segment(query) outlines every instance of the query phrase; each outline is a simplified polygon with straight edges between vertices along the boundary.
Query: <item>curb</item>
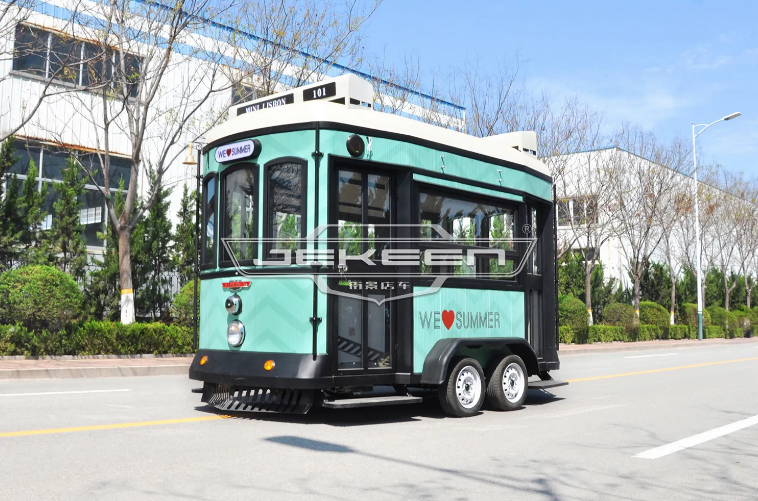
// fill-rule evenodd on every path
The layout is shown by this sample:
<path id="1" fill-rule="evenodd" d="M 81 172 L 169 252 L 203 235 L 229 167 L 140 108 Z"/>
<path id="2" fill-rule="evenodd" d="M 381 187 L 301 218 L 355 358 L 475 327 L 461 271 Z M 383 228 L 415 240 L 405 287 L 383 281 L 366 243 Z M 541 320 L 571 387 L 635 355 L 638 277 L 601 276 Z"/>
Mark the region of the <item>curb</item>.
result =
<path id="1" fill-rule="evenodd" d="M 188 375 L 189 365 L 155 365 L 153 366 L 128 366 L 106 367 L 86 367 L 52 368 L 14 369 L 0 369 L 0 380 L 52 379 L 69 378 L 125 377 L 144 376 L 179 375 Z"/>
<path id="2" fill-rule="evenodd" d="M 38 356 L 26 357 L 22 355 L 18 356 L 0 356 L 0 361 L 7 360 L 67 360 L 112 359 L 145 359 L 168 358 L 187 358 L 194 357 L 194 354 L 135 354 L 133 355 L 72 355 L 50 356 Z"/>
<path id="3" fill-rule="evenodd" d="M 667 349 L 684 349 L 697 348 L 711 346 L 723 346 L 753 344 L 754 343 L 758 344 L 758 339 L 754 339 L 750 341 L 739 341 L 735 343 L 725 342 L 709 342 L 706 340 L 699 342 L 693 342 L 673 344 L 669 344 L 665 341 L 660 341 L 661 344 L 645 345 L 639 345 L 635 346 L 635 343 L 627 343 L 611 344 L 604 346 L 593 348 L 567 348 L 567 345 L 560 345 L 564 348 L 558 350 L 559 357 L 571 355 L 633 351 L 643 351 Z M 599 346 L 599 343 L 592 345 Z M 747 340 L 748 338 L 742 338 Z"/>

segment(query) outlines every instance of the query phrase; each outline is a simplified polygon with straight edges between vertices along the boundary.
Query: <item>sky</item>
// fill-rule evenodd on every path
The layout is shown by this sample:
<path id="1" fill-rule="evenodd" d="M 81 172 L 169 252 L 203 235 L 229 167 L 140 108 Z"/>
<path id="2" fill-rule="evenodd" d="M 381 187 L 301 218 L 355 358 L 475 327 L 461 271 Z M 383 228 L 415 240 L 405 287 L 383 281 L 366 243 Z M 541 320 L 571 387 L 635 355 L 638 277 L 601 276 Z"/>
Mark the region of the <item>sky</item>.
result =
<path id="1" fill-rule="evenodd" d="M 604 114 L 606 124 L 611 128 L 625 121 L 635 123 L 665 140 L 679 136 L 691 142 L 691 123 L 709 123 L 738 110 L 742 117 L 715 125 L 698 137 L 698 155 L 702 154 L 702 163 L 720 163 L 724 168 L 758 178 L 758 0 L 685 1 L 575 1 L 385 0 L 366 26 L 366 52 L 400 63 L 406 55 L 418 57 L 429 81 L 435 68 L 441 70 L 471 62 L 495 68 L 498 61 L 521 61 L 519 75 L 532 93 L 546 92 L 555 103 L 573 95 Z"/>

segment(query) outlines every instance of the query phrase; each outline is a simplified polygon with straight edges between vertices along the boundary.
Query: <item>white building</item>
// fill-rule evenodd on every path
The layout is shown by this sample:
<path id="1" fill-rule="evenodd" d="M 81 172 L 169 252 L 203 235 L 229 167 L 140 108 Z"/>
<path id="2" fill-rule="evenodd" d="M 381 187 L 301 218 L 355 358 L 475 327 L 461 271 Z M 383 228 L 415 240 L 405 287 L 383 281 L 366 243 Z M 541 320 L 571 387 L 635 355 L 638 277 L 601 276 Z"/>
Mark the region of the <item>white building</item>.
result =
<path id="1" fill-rule="evenodd" d="M 48 84 L 53 91 L 70 92 L 45 99 L 31 120 L 16 133 L 16 153 L 19 159 L 11 171 L 23 180 L 31 159 L 40 167 L 39 188 L 60 181 L 65 160 L 73 152 L 83 163 L 97 166 L 97 152 L 103 148 L 102 117 L 95 112 L 103 104 L 97 94 L 85 90 L 93 68 L 83 62 L 52 79 L 61 60 L 79 53 L 84 61 L 93 49 L 92 27 L 70 21 L 76 6 L 87 4 L 73 0 L 51 0 L 30 4 L 32 10 L 18 11 L 17 20 L 4 19 L 7 29 L 1 30 L 0 53 L 8 55 L 0 61 L 0 134 L 6 134 L 18 125 Z M 171 90 L 182 86 L 203 72 L 203 60 L 193 55 L 191 50 L 175 54 L 176 60 L 164 77 L 165 93 L 158 98 L 157 113 L 165 113 L 187 104 L 179 102 Z M 98 254 L 105 243 L 96 237 L 108 222 L 103 194 L 91 180 L 87 183 L 81 219 L 89 252 Z M 164 177 L 164 185 L 172 187 L 171 213 L 176 214 L 184 183 L 195 189 L 194 168 L 183 165 L 187 144 L 195 137 L 189 127 L 170 150 L 170 166 Z M 111 192 L 116 191 L 121 177 L 128 186 L 131 166 L 131 143 L 126 132 L 127 128 L 122 121 L 112 128 L 109 137 L 112 163 L 110 185 Z M 197 112 L 198 117 L 221 115 L 232 105 L 258 97 L 253 82 L 206 100 Z M 409 98 L 401 113 L 419 117 L 428 112 L 428 103 L 433 103 L 435 109 L 449 110 L 449 120 L 460 120 L 464 112 L 462 107 L 407 89 L 399 89 Z M 145 163 L 151 162 L 164 145 L 164 132 L 157 119 L 148 132 L 142 158 Z M 343 73 L 354 73 L 371 81 L 372 76 L 338 65 L 331 65 L 328 74 L 318 74 L 318 80 Z M 129 63 L 139 72 L 142 63 L 140 46 L 135 44 L 133 58 Z M 213 30 L 224 29 L 209 21 L 207 33 L 194 33 L 198 40 L 213 37 Z M 139 181 L 139 195 L 144 196 L 148 188 L 144 166 Z M 52 214 L 54 194 L 49 190 L 45 210 Z M 103 182 L 101 174 L 94 179 L 101 187 Z M 23 55 L 19 57 L 19 48 L 24 48 Z M 382 82 L 385 87 L 393 84 Z"/>

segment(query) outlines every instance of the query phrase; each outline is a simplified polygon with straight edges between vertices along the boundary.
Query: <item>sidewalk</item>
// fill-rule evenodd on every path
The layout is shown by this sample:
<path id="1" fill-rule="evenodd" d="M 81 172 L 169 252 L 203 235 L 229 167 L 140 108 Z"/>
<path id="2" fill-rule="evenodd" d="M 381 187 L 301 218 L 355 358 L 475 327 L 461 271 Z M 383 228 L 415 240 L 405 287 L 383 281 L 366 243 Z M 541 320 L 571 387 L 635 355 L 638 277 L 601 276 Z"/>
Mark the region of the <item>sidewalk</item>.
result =
<path id="1" fill-rule="evenodd" d="M 567 355 L 593 353 L 614 352 L 640 350 L 673 349 L 693 348 L 716 345 L 728 345 L 753 344 L 758 345 L 758 337 L 751 338 L 723 339 L 722 338 L 710 339 L 705 339 L 701 341 L 691 339 L 681 340 L 666 340 L 644 341 L 626 343 L 622 342 L 583 344 L 578 345 L 574 344 L 568 345 L 564 344 L 560 344 L 559 349 L 559 356 Z"/>
<path id="2" fill-rule="evenodd" d="M 121 358 L 107 357 L 91 357 L 83 358 L 68 356 L 64 357 L 49 357 L 41 359 L 32 359 L 26 360 L 19 357 L 3 357 L 0 361 L 0 380 L 17 379 L 85 378 L 92 377 L 154 376 L 159 375 L 186 375 L 193 357 L 169 356 L 150 356 Z"/>

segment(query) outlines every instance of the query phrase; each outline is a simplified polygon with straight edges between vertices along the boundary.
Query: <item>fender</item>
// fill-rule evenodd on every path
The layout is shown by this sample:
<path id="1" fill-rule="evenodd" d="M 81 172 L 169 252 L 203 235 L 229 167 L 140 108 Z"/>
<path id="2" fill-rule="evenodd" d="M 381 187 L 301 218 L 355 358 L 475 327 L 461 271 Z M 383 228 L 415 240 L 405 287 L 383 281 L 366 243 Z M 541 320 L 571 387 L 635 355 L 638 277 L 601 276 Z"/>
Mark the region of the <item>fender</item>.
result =
<path id="1" fill-rule="evenodd" d="M 522 338 L 509 337 L 507 338 L 447 338 L 437 341 L 427 356 L 424 362 L 421 380 L 421 384 L 440 385 L 445 380 L 450 362 L 455 358 L 467 356 L 477 359 L 487 371 L 486 363 L 492 358 L 514 354 L 519 356 L 524 361 L 529 376 L 540 374 L 537 356 L 528 342 Z"/>

